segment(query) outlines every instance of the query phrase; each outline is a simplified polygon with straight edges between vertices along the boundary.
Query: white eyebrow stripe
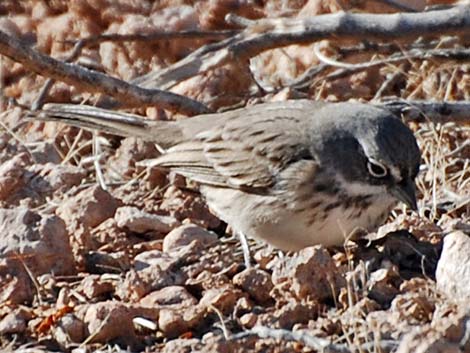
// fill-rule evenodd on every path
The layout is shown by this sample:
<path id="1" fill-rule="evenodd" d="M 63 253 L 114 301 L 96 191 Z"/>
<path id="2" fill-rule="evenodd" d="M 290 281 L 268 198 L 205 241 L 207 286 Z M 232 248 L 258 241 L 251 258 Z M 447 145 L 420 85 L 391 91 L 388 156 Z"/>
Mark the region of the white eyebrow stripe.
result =
<path id="1" fill-rule="evenodd" d="M 399 168 L 395 166 L 390 166 L 389 169 L 390 173 L 394 179 L 395 180 L 399 182 L 400 181 L 403 179 Z"/>

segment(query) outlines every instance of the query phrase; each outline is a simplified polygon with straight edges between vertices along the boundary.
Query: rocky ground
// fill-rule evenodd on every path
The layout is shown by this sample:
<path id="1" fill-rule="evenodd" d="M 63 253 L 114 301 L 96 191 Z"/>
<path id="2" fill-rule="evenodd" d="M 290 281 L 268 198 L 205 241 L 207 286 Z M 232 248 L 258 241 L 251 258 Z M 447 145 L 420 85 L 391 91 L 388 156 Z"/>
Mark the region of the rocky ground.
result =
<path id="1" fill-rule="evenodd" d="M 190 352 L 315 352 L 326 346 L 329 352 L 470 352 L 470 258 L 470 126 L 454 123 L 436 124 L 425 120 L 411 123 L 423 153 L 423 163 L 418 180 L 420 213 L 411 213 L 401 206 L 394 210 L 387 223 L 363 241 L 339 248 L 309 247 L 297 253 L 281 253 L 262 244 L 251 243 L 255 267 L 245 270 L 239 243 L 227 226 L 210 213 L 195 185 L 176 175 L 136 166 L 136 162 L 160 155 L 154 144 L 130 138 L 100 135 L 52 123 L 24 121 L 25 111 L 5 97 L 30 107 L 46 80 L 7 58 L 1 58 L 2 97 L 0 124 L 0 350 L 28 352 L 64 351 L 81 352 L 103 351 Z M 335 68 L 327 69 L 301 90 L 287 89 L 288 82 L 319 62 L 310 45 L 271 50 L 251 60 L 251 70 L 246 63 L 231 63 L 176 85 L 172 90 L 199 100 L 215 108 L 300 97 L 338 101 L 353 99 L 366 101 L 392 95 L 407 99 L 446 100 L 469 100 L 470 90 L 469 64 L 420 60 L 376 66 L 336 78 L 327 77 Z M 149 33 L 160 30 L 221 30 L 231 28 L 222 20 L 229 11 L 251 18 L 310 15 L 340 11 L 340 3 L 335 1 L 131 1 L 4 1 L 0 2 L 0 30 L 19 37 L 52 57 L 65 58 L 72 47 L 68 40 L 104 33 Z M 84 49 L 78 63 L 127 80 L 170 65 L 208 41 L 181 39 L 146 44 L 105 42 Z M 58 82 L 49 91 L 48 102 L 94 102 L 97 97 Z M 358 43 L 324 41 L 318 46 L 325 55 L 345 55 L 340 50 Z M 388 57 L 391 52 L 355 51 L 346 60 L 363 63 L 377 57 Z M 185 117 L 151 108 L 132 111 L 152 119 L 179 119 Z M 381 2 L 357 1 L 355 11 L 395 12 Z M 435 45 L 466 46 L 462 41 L 443 42 Z M 393 84 L 383 85 L 393 75 Z M 342 9 L 351 9 L 348 1 Z"/>

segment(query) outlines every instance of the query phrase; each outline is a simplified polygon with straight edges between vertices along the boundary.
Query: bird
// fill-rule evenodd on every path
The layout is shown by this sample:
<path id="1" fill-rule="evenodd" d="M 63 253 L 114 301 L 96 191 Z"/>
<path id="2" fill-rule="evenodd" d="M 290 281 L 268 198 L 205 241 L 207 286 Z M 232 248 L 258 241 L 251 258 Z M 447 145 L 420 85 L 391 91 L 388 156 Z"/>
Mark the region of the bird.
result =
<path id="1" fill-rule="evenodd" d="M 178 121 L 160 121 L 144 119 L 137 115 L 107 110 L 90 106 L 67 104 L 49 104 L 41 111 L 32 113 L 35 118 L 62 122 L 88 129 L 95 129 L 122 136 L 132 136 L 155 142 L 162 151 L 161 155 L 146 165 L 168 169 L 197 183 L 211 211 L 238 233 L 267 243 L 280 250 L 293 252 L 312 245 L 340 246 L 362 231 L 373 231 L 385 221 L 398 202 L 402 202 L 413 210 L 417 209 L 415 179 L 418 173 L 421 157 L 415 135 L 399 118 L 386 109 L 365 103 L 353 102 L 328 102 L 299 99 L 279 102 L 268 102 L 219 113 L 200 115 Z"/>

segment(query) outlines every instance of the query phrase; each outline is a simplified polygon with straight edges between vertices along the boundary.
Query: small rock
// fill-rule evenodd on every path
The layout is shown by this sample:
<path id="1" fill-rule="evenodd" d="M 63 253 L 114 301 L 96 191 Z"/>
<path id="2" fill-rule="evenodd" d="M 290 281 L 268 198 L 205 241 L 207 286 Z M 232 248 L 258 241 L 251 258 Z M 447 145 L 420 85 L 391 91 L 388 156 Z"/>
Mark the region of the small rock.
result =
<path id="1" fill-rule="evenodd" d="M 406 293 L 397 295 L 391 305 L 391 311 L 397 313 L 400 321 L 407 322 L 412 325 L 428 323 L 431 321 L 435 308 L 435 300 L 425 293 L 406 292 Z"/>
<path id="2" fill-rule="evenodd" d="M 9 334 L 21 334 L 25 331 L 27 327 L 27 323 L 32 317 L 32 313 L 24 308 L 19 308 L 8 314 L 0 321 L 0 335 Z"/>
<path id="3" fill-rule="evenodd" d="M 175 229 L 168 233 L 164 239 L 163 244 L 163 251 L 168 252 L 182 246 L 187 245 L 194 241 L 201 244 L 205 247 L 209 246 L 217 242 L 218 238 L 216 234 L 209 231 L 203 228 L 193 224 L 185 224 Z"/>
<path id="4" fill-rule="evenodd" d="M 134 258 L 134 268 L 138 271 L 151 266 L 157 266 L 165 271 L 169 270 L 179 261 L 170 255 L 159 250 L 149 250 L 151 251 L 146 251 L 139 254 Z"/>
<path id="5" fill-rule="evenodd" d="M 335 265 L 334 261 L 326 249 L 321 246 L 315 246 L 303 249 L 291 257 L 286 257 L 278 262 L 273 270 L 272 280 L 275 285 L 280 286 L 286 290 L 293 293 L 297 298 L 301 299 L 309 296 L 319 300 L 324 300 L 333 298 L 344 284 L 344 279 L 338 269 Z"/>
<path id="6" fill-rule="evenodd" d="M 254 303 L 253 305 L 252 301 L 245 297 L 240 297 L 234 307 L 233 313 L 235 317 L 240 317 L 245 314 L 253 311 Z"/>
<path id="7" fill-rule="evenodd" d="M 370 274 L 369 279 L 367 283 L 367 287 L 369 291 L 368 295 L 370 298 L 383 305 L 388 305 L 395 297 L 400 291 L 399 288 L 400 282 L 401 280 L 398 268 L 395 266 L 391 266 L 390 268 L 386 268 L 380 269 L 375 271 Z"/>
<path id="8" fill-rule="evenodd" d="M 201 342 L 199 338 L 192 338 L 188 339 L 184 338 L 179 338 L 177 339 L 170 340 L 164 344 L 159 353 L 187 353 L 200 351 Z M 71 352 L 74 353 L 76 352 Z"/>
<path id="9" fill-rule="evenodd" d="M 243 295 L 241 291 L 227 285 L 223 286 L 224 287 L 210 289 L 206 291 L 200 301 L 200 305 L 207 307 L 210 311 L 210 306 L 214 306 L 224 314 L 226 315 L 232 312 L 236 303 Z"/>
<path id="10" fill-rule="evenodd" d="M 158 322 L 159 328 L 163 333 L 165 337 L 172 338 L 182 335 L 182 334 L 191 330 L 195 330 L 204 325 L 204 319 L 207 314 L 208 309 L 202 305 L 197 304 L 186 308 L 184 310 L 178 309 L 162 309 L 160 313 Z"/>
<path id="11" fill-rule="evenodd" d="M 84 323 L 80 320 L 73 314 L 69 313 L 60 318 L 53 331 L 53 335 L 56 340 L 64 347 L 68 347 L 72 343 L 78 343 L 82 342 L 85 338 L 85 327 Z"/>
<path id="12" fill-rule="evenodd" d="M 171 215 L 180 220 L 188 219 L 191 220 L 197 220 L 200 225 L 204 227 L 214 229 L 220 226 L 221 221 L 210 212 L 206 203 L 201 196 L 195 196 L 194 192 L 187 191 L 183 189 L 180 189 L 172 185 L 168 188 L 163 197 L 163 201 L 161 205 L 160 209 L 167 212 Z"/>
<path id="13" fill-rule="evenodd" d="M 246 313 L 248 314 L 244 314 L 239 320 L 241 325 L 245 328 L 250 329 L 254 327 L 256 323 L 258 318 L 256 314 L 252 313 Z"/>
<path id="14" fill-rule="evenodd" d="M 24 207 L 12 209 L 0 209 L 0 232 L 2 239 L 0 243 L 0 252 L 4 258 L 9 263 L 8 273 L 12 274 L 16 274 L 24 272 L 24 267 L 17 257 L 20 256 L 28 268 L 36 275 L 47 273 L 51 273 L 67 275 L 75 273 L 75 266 L 74 261 L 69 243 L 69 236 L 65 228 L 64 222 L 59 218 L 55 216 L 44 216 L 33 212 Z"/>
<path id="15" fill-rule="evenodd" d="M 274 253 L 270 247 L 263 247 L 263 248 L 255 252 L 253 256 L 254 259 L 261 269 L 266 269 L 268 268 L 268 264 L 273 260 Z"/>
<path id="16" fill-rule="evenodd" d="M 90 305 L 86 311 L 84 322 L 90 335 L 94 336 L 93 337 L 90 342 L 101 343 L 108 343 L 112 340 L 116 340 L 123 344 L 134 344 L 136 337 L 134 330 L 134 326 L 132 320 L 134 315 L 130 309 L 122 303 L 111 301 L 107 301 Z"/>
<path id="17" fill-rule="evenodd" d="M 134 301 L 138 301 L 150 292 L 161 289 L 165 287 L 176 285 L 181 285 L 185 282 L 186 277 L 179 269 L 169 270 L 163 270 L 158 266 L 150 266 L 139 271 L 131 270 L 127 272 L 124 280 L 117 285 L 116 290 L 116 294 L 119 298 Z"/>
<path id="18" fill-rule="evenodd" d="M 448 295 L 453 300 L 458 300 L 469 301 L 470 299 L 470 270 L 470 237 L 460 231 L 456 231 L 445 236 L 443 248 L 437 267 L 436 274 L 436 280 L 438 288 Z"/>
<path id="19" fill-rule="evenodd" d="M 129 255 L 124 251 L 120 251 L 112 253 L 105 252 L 101 251 L 90 251 L 86 253 L 84 258 L 85 262 L 85 267 L 87 272 L 98 274 L 109 273 L 120 273 L 126 271 L 130 268 L 130 262 Z"/>
<path id="20" fill-rule="evenodd" d="M 189 326 L 180 313 L 174 310 L 170 309 L 162 309 L 159 316 L 158 323 L 159 329 L 164 333 L 165 337 L 172 338 L 176 337 L 189 330 Z"/>
<path id="21" fill-rule="evenodd" d="M 86 175 L 86 170 L 82 168 L 70 165 L 55 164 L 51 163 L 43 164 L 34 164 L 27 170 L 34 175 L 29 182 L 28 187 L 32 188 L 35 192 L 46 195 L 49 195 L 56 191 L 64 192 L 70 189 L 72 186 L 79 185 Z"/>
<path id="22" fill-rule="evenodd" d="M 407 333 L 400 339 L 400 343 L 395 353 L 441 353 L 457 353 L 468 352 L 468 350 L 462 350 L 458 342 L 453 343 L 446 340 L 436 331 L 429 327 L 423 328 L 416 328 Z"/>
<path id="23" fill-rule="evenodd" d="M 177 219 L 171 216 L 156 215 L 145 212 L 135 207 L 124 206 L 117 209 L 114 217 L 119 228 L 126 228 L 133 232 L 140 233 L 145 233 L 151 231 L 166 234 L 181 224 Z"/>
<path id="24" fill-rule="evenodd" d="M 8 302 L 18 304 L 31 301 L 34 293 L 29 276 L 24 272 L 20 272 L 14 276 L 11 273 L 14 267 L 13 267 L 8 259 L 0 259 L 0 284 L 1 282 L 0 291 L 0 303 L 4 303 Z"/>
<path id="25" fill-rule="evenodd" d="M 31 162 L 29 155 L 25 153 L 21 153 L 8 160 L 4 163 L 0 165 L 0 201 L 6 200 L 10 198 L 16 191 L 24 185 L 23 176 L 26 172 L 25 168 L 27 164 Z"/>
<path id="26" fill-rule="evenodd" d="M 234 276 L 233 281 L 234 284 L 240 287 L 259 303 L 265 303 L 271 299 L 270 293 L 273 288 L 273 284 L 271 280 L 271 276 L 267 273 L 265 271 L 253 268 L 249 268 L 241 272 Z"/>
<path id="27" fill-rule="evenodd" d="M 108 192 L 95 185 L 80 192 L 76 195 L 65 200 L 57 209 L 56 214 L 64 220 L 70 233 L 87 249 L 93 248 L 90 237 L 90 230 L 109 218 L 113 217 L 118 206 L 118 201 L 111 196 Z"/>
<path id="28" fill-rule="evenodd" d="M 150 293 L 140 300 L 140 304 L 144 307 L 163 307 L 175 309 L 183 309 L 197 304 L 197 300 L 184 287 L 180 286 L 169 286 Z"/>
<path id="29" fill-rule="evenodd" d="M 376 244 L 380 244 L 383 249 L 383 254 L 387 259 L 400 268 L 400 276 L 407 278 L 424 274 L 428 276 L 433 276 L 436 270 L 438 258 L 442 243 L 432 244 L 428 241 L 420 241 L 412 234 L 404 230 L 388 233 L 387 236 L 379 240 Z M 422 264 L 417 267 L 416 263 Z"/>
<path id="30" fill-rule="evenodd" d="M 113 284 L 111 282 L 102 280 L 100 276 L 96 275 L 89 275 L 82 281 L 77 289 L 78 291 L 82 291 L 85 296 L 90 299 L 96 299 L 102 296 L 113 292 L 114 288 Z"/>
<path id="31" fill-rule="evenodd" d="M 128 177 L 134 177 L 136 173 L 136 162 L 142 160 L 155 158 L 160 155 L 154 143 L 133 137 L 129 137 L 122 140 L 121 144 L 112 157 L 107 162 L 110 170 L 114 170 L 119 172 L 121 177 L 123 176 Z"/>
<path id="32" fill-rule="evenodd" d="M 318 306 L 311 304 L 306 304 L 297 302 L 294 300 L 289 300 L 288 302 L 282 305 L 282 307 L 277 310 L 273 313 L 265 314 L 259 316 L 262 323 L 265 320 L 271 321 L 276 327 L 290 330 L 295 324 L 306 323 L 310 320 L 315 320 L 318 315 Z"/>
<path id="33" fill-rule="evenodd" d="M 35 162 L 41 164 L 52 163 L 58 167 L 65 165 L 61 165 L 62 157 L 60 156 L 54 143 L 48 142 L 40 142 L 29 146 L 32 155 Z"/>

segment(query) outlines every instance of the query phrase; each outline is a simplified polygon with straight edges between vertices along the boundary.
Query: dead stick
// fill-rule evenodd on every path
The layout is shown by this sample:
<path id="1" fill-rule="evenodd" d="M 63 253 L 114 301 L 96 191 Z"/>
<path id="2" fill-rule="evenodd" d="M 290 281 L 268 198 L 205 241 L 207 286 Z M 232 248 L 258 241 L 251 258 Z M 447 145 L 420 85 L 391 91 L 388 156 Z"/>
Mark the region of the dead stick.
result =
<path id="1" fill-rule="evenodd" d="M 397 99 L 397 100 L 384 101 L 379 103 L 373 102 L 375 105 L 382 106 L 392 111 L 397 114 L 403 114 L 406 121 L 424 121 L 427 119 L 434 123 L 445 123 L 449 122 L 460 123 L 468 123 L 470 120 L 470 101 L 437 102 L 431 101 L 409 101 Z"/>
<path id="2" fill-rule="evenodd" d="M 161 108 L 179 112 L 189 115 L 208 113 L 211 111 L 205 105 L 189 98 L 172 93 L 154 89 L 147 89 L 139 87 L 113 77 L 75 65 L 59 61 L 32 49 L 24 43 L 0 31 L 0 54 L 4 55 L 15 61 L 22 63 L 24 66 L 40 75 L 58 80 L 77 87 L 77 88 L 91 92 L 104 93 L 113 97 L 120 101 L 126 102 L 127 106 L 131 105 L 136 106 L 157 106 Z"/>
<path id="3" fill-rule="evenodd" d="M 167 89 L 186 79 L 223 65 L 233 60 L 247 60 L 267 50 L 294 44 L 309 43 L 323 39 L 347 39 L 404 40 L 421 36 L 434 36 L 470 33 L 470 5 L 465 5 L 442 10 L 414 13 L 384 14 L 366 14 L 344 13 L 327 14 L 305 19 L 295 19 L 285 18 L 257 20 L 238 35 L 226 39 L 220 42 L 204 46 L 173 65 L 156 73 L 150 73 L 134 81 L 144 87 L 157 87 Z"/>
<path id="4" fill-rule="evenodd" d="M 148 43 L 165 40 L 182 39 L 198 39 L 211 40 L 222 39 L 233 36 L 239 32 L 238 30 L 207 31 L 206 31 L 191 30 L 187 31 L 163 32 L 157 32 L 145 34 L 135 33 L 137 34 L 120 34 L 114 33 L 91 36 L 75 40 L 66 40 L 65 43 L 70 43 L 74 44 L 78 42 L 82 42 L 84 46 L 90 46 L 109 41 L 114 42 L 139 42 L 143 41 Z"/>

